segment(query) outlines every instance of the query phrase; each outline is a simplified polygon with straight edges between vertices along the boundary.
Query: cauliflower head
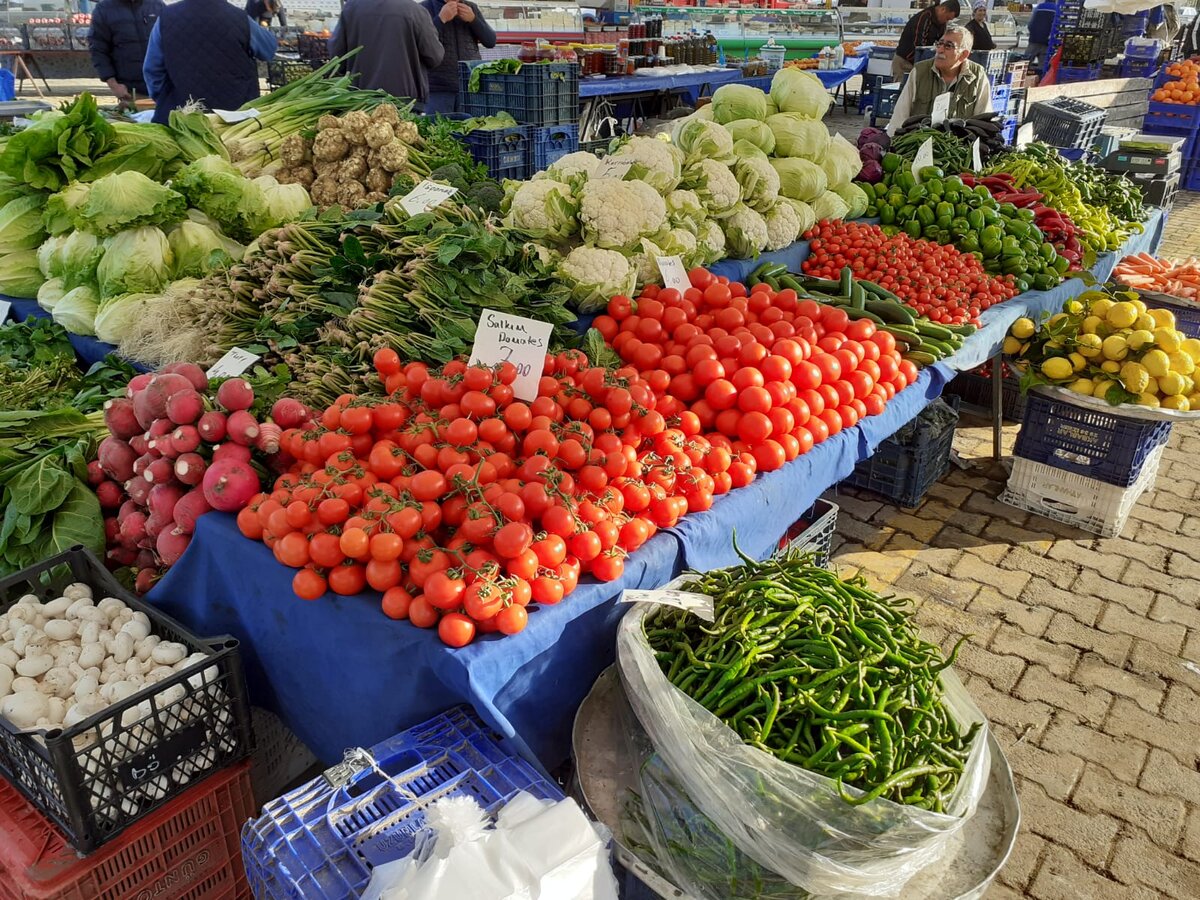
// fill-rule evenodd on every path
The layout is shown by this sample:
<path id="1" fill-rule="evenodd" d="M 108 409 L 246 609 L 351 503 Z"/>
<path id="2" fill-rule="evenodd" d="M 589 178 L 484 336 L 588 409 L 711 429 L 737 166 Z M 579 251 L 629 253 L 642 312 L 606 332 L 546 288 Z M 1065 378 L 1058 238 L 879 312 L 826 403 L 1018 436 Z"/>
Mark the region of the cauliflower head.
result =
<path id="1" fill-rule="evenodd" d="M 580 208 L 579 217 L 583 238 L 589 243 L 603 249 L 617 249 L 631 247 L 643 236 L 657 231 L 665 219 L 665 203 L 653 190 L 643 183 L 645 190 L 657 197 L 660 207 L 659 215 L 655 218 L 653 209 L 647 209 L 645 192 L 635 186 L 639 182 L 627 182 L 609 178 L 599 178 L 585 182 L 580 191 Z"/>
<path id="2" fill-rule="evenodd" d="M 667 255 L 662 248 L 647 238 L 643 238 L 640 243 L 640 251 L 631 257 L 630 263 L 636 272 L 636 283 L 638 287 L 648 284 L 658 284 L 661 280 L 661 275 L 658 265 L 658 257 Z"/>
<path id="3" fill-rule="evenodd" d="M 642 180 L 630 180 L 626 182 L 633 191 L 638 195 L 642 207 L 644 226 L 649 231 L 656 231 L 667 224 L 667 212 L 664 198 L 651 186 Z"/>
<path id="4" fill-rule="evenodd" d="M 698 241 L 695 264 L 702 265 L 710 265 L 726 257 L 726 240 L 725 235 L 718 222 L 714 220 L 708 220 L 700 225 L 697 236 Z"/>
<path id="5" fill-rule="evenodd" d="M 743 204 L 738 204 L 728 217 L 722 220 L 721 224 L 725 234 L 729 255 L 734 258 L 755 258 L 766 248 L 769 235 L 767 224 L 762 215 Z"/>
<path id="6" fill-rule="evenodd" d="M 695 192 L 709 215 L 719 216 L 731 211 L 741 198 L 741 186 L 732 172 L 726 165 L 713 159 L 705 158 L 688 165 L 684 170 L 682 186 Z"/>
<path id="7" fill-rule="evenodd" d="M 665 202 L 669 223 L 673 226 L 684 224 L 697 224 L 705 219 L 705 212 L 698 195 L 693 190 L 676 189 L 666 195 Z"/>
<path id="8" fill-rule="evenodd" d="M 509 221 L 513 226 L 535 237 L 562 241 L 579 231 L 578 204 L 571 192 L 570 187 L 558 181 L 543 179 L 522 183 L 512 196 L 508 215 Z"/>
<path id="9" fill-rule="evenodd" d="M 788 198 L 780 197 L 779 203 L 789 205 L 797 214 L 800 223 L 799 234 L 803 234 L 813 227 L 816 221 L 816 215 L 812 208 L 808 203 Z"/>
<path id="10" fill-rule="evenodd" d="M 601 160 L 592 153 L 584 151 L 577 151 L 563 156 L 556 160 L 546 169 L 536 174 L 534 178 L 539 180 L 546 179 L 565 182 L 579 175 L 589 177 L 595 173 L 601 164 Z"/>
<path id="11" fill-rule="evenodd" d="M 768 236 L 765 249 L 770 251 L 783 249 L 796 241 L 800 233 L 802 222 L 799 214 L 795 208 L 788 203 L 780 202 L 764 213 Z"/>
<path id="12" fill-rule="evenodd" d="M 625 256 L 616 251 L 594 247 L 583 246 L 574 248 L 558 265 L 558 275 L 569 286 L 578 310 L 582 312 L 593 312 L 604 308 L 612 297 L 621 294 L 633 294 L 638 273 Z"/>
<path id="13" fill-rule="evenodd" d="M 632 159 L 633 163 L 627 177 L 640 180 L 648 184 L 660 193 L 664 194 L 674 190 L 680 181 L 683 156 L 679 149 L 664 141 L 649 137 L 635 136 L 619 148 L 614 155 L 615 159 Z"/>
<path id="14" fill-rule="evenodd" d="M 741 198 L 744 203 L 760 213 L 764 213 L 775 205 L 779 195 L 780 175 L 765 157 L 739 159 L 733 171 L 741 187 Z"/>

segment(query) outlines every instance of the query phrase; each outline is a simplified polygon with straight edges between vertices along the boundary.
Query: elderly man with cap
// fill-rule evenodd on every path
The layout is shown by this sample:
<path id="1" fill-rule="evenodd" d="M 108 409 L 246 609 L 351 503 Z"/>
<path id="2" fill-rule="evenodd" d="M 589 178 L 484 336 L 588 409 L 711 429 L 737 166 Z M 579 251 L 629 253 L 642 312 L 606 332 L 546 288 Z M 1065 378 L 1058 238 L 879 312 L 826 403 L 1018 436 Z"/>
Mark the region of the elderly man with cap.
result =
<path id="1" fill-rule="evenodd" d="M 975 51 L 991 51 L 996 49 L 996 44 L 990 33 L 987 23 L 988 11 L 988 0 L 975 0 L 972 19 L 966 25 L 967 30 L 971 32 L 973 40 L 973 47 Z"/>
<path id="2" fill-rule="evenodd" d="M 971 34 L 965 27 L 951 25 L 934 45 L 935 57 L 916 64 L 905 83 L 897 100 L 895 110 L 886 130 L 891 135 L 911 116 L 927 116 L 931 114 L 935 101 L 940 95 L 949 94 L 949 101 L 946 113 L 946 118 L 967 118 L 991 111 L 992 86 L 984 68 L 968 59 L 973 46 Z"/>

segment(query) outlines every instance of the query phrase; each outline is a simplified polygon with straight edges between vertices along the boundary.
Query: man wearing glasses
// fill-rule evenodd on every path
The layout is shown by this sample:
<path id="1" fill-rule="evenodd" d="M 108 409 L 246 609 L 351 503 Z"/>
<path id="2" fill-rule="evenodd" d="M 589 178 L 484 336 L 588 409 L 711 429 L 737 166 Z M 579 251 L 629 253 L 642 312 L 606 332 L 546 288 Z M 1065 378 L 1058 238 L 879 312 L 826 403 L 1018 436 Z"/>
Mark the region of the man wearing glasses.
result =
<path id="1" fill-rule="evenodd" d="M 935 101 L 940 95 L 950 94 L 945 118 L 968 118 L 992 111 L 991 99 L 992 87 L 985 69 L 968 58 L 973 46 L 971 33 L 961 26 L 951 25 L 946 28 L 944 36 L 934 43 L 935 53 L 933 58 L 916 64 L 904 85 L 898 98 L 894 113 L 886 129 L 891 135 L 911 116 L 929 116 L 933 110 Z"/>

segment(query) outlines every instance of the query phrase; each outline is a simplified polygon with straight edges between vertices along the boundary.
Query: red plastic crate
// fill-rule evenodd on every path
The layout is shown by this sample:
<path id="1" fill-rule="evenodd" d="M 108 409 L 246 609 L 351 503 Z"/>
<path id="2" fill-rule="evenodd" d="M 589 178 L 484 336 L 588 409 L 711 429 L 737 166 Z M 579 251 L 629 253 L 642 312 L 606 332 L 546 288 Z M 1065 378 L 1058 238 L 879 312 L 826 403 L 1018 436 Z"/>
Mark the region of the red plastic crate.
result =
<path id="1" fill-rule="evenodd" d="M 0 900 L 208 900 L 240 900 L 251 897 L 240 853 L 240 827 L 255 812 L 248 760 L 212 775 L 128 829 L 121 835 L 87 857 L 80 858 L 55 829 L 14 787 L 0 779 Z"/>

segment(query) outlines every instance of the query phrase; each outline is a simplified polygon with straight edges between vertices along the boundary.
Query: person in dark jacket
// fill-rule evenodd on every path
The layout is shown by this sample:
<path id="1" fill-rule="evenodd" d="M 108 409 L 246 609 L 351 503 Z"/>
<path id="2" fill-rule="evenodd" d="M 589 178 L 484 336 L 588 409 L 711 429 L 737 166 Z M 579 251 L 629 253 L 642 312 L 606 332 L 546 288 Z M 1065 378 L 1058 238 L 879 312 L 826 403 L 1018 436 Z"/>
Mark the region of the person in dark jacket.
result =
<path id="1" fill-rule="evenodd" d="M 381 89 L 397 97 L 412 98 L 421 110 L 428 96 L 428 71 L 442 62 L 445 52 L 437 31 L 424 8 L 411 0 L 347 0 L 329 43 L 331 55 L 340 56 L 357 47 L 363 48 L 348 63 L 347 70 L 358 75 L 356 86 L 363 89 Z"/>
<path id="2" fill-rule="evenodd" d="M 996 49 L 996 44 L 990 33 L 987 23 L 988 0 L 975 0 L 972 19 L 966 25 L 967 30 L 972 33 L 974 50 L 979 51 L 991 51 Z"/>
<path id="3" fill-rule="evenodd" d="M 286 10 L 279 0 L 247 0 L 245 8 L 246 14 L 254 21 L 265 27 L 270 27 L 273 18 L 277 16 L 281 27 L 287 27 L 287 17 Z"/>
<path id="4" fill-rule="evenodd" d="M 92 17 L 89 35 L 89 45 L 92 62 L 100 79 L 106 83 L 113 95 L 123 104 L 131 104 L 135 96 L 147 97 L 148 93 L 143 74 L 143 65 L 151 33 L 164 7 L 162 0 L 104 0 L 96 8 Z"/>
<path id="5" fill-rule="evenodd" d="M 947 24 L 957 17 L 961 10 L 958 0 L 941 0 L 943 1 L 918 13 L 909 19 L 901 33 L 892 63 L 892 75 L 895 80 L 900 80 L 913 69 L 915 61 L 916 48 L 931 46 L 943 36 Z"/>
<path id="6" fill-rule="evenodd" d="M 257 60 L 270 61 L 274 56 L 278 42 L 271 32 L 250 19 L 245 13 L 225 0 L 181 0 L 165 7 L 151 34 L 143 70 L 146 84 L 156 104 L 153 122 L 167 124 L 171 110 L 195 100 L 209 109 L 235 110 L 260 95 Z"/>
<path id="7" fill-rule="evenodd" d="M 1031 71 L 1035 72 L 1040 70 L 1044 63 L 1057 11 L 1057 6 L 1054 0 L 1044 0 L 1034 7 L 1028 24 L 1029 38 L 1029 43 L 1026 54 L 1029 59 Z"/>
<path id="8" fill-rule="evenodd" d="M 482 58 L 478 47 L 493 48 L 497 43 L 496 33 L 484 19 L 477 6 L 468 0 L 424 0 L 422 5 L 427 9 L 437 31 L 445 52 L 442 62 L 428 72 L 429 96 L 425 109 L 428 114 L 458 112 L 459 62 Z"/>

